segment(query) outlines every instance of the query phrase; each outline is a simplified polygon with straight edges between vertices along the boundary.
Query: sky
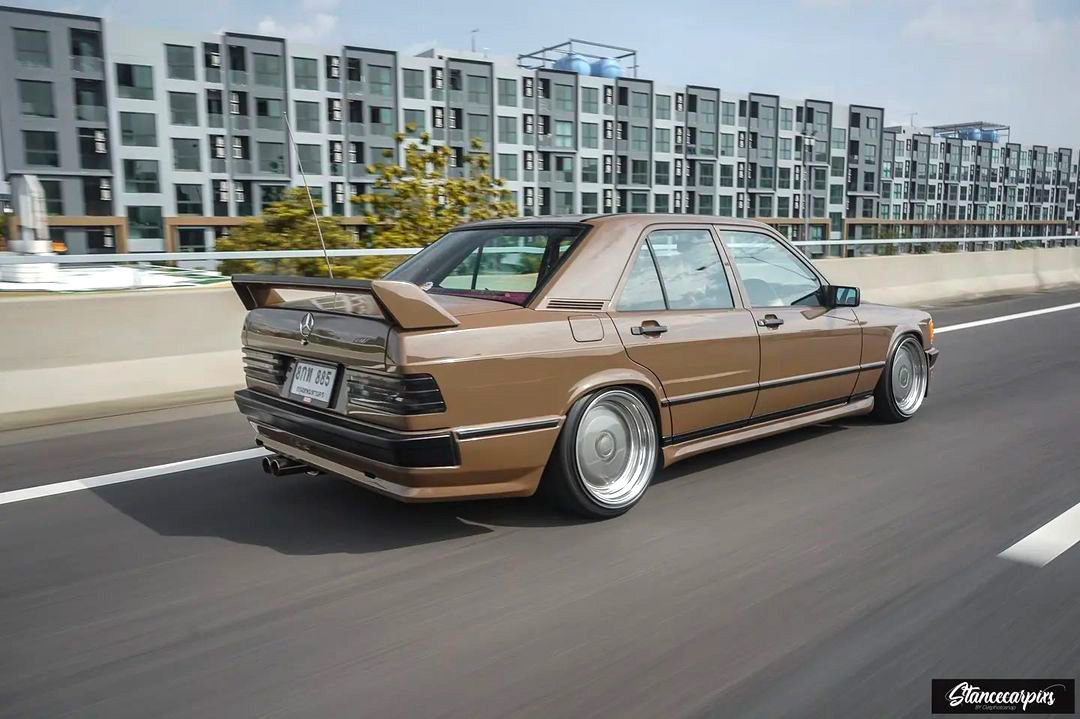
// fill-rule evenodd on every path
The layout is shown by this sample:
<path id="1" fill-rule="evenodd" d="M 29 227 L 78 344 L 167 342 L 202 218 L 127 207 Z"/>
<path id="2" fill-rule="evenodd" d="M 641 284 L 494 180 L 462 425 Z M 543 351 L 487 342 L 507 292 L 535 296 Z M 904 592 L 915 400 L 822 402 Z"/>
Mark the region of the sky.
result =
<path id="1" fill-rule="evenodd" d="M 148 26 L 200 32 L 236 31 L 285 36 L 299 42 L 378 47 L 413 53 L 431 46 L 468 49 L 471 31 L 476 28 L 477 46 L 495 55 L 514 56 L 574 37 L 638 49 L 641 77 L 667 83 L 707 85 L 735 92 L 754 91 L 886 107 L 887 123 L 902 124 L 928 125 L 980 120 L 1010 124 L 1012 141 L 1080 148 L 1080 0 L 683 0 L 676 2 L 622 0 L 618 2 L 474 0 L 464 2 L 360 0 L 83 0 L 7 0 L 10 4 L 102 16 L 120 26 Z"/>

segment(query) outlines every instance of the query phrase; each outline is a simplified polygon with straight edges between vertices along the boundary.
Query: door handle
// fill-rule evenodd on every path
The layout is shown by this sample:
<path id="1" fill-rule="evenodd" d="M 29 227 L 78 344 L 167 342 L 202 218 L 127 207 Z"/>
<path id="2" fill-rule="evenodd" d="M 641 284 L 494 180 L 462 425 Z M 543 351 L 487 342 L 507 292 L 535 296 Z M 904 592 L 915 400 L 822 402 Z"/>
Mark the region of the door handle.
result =
<path id="1" fill-rule="evenodd" d="M 768 314 L 763 317 L 765 318 L 757 320 L 757 325 L 761 327 L 774 328 L 778 327 L 784 324 L 784 320 L 772 314 Z"/>
<path id="2" fill-rule="evenodd" d="M 631 327 L 631 335 L 658 335 L 667 332 L 669 329 L 665 326 L 653 323 L 655 324 L 645 324 L 638 326 Z"/>

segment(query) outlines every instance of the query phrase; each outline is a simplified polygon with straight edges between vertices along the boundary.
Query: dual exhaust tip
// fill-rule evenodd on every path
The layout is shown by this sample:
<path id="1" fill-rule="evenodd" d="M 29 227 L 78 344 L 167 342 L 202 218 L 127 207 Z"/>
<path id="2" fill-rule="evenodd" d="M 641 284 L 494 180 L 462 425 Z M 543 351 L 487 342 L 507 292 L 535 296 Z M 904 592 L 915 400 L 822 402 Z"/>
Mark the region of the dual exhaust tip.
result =
<path id="1" fill-rule="evenodd" d="M 263 471 L 274 476 L 283 476 L 302 473 L 309 473 L 316 474 L 320 472 L 310 466 L 280 455 L 274 455 L 263 458 L 261 463 Z"/>

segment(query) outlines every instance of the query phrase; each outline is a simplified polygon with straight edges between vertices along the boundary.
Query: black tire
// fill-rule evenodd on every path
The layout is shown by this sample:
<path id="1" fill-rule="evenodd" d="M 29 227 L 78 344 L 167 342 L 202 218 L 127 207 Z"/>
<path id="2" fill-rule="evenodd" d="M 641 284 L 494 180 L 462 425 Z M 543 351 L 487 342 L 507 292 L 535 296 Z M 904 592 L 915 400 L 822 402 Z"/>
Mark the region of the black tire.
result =
<path id="1" fill-rule="evenodd" d="M 584 517 L 604 519 L 619 516 L 637 504 L 646 491 L 660 464 L 659 435 L 656 418 L 651 406 L 637 391 L 624 387 L 606 387 L 591 393 L 575 402 L 568 413 L 542 480 L 541 490 L 558 508 Z M 636 479 L 632 490 L 624 500 L 608 502 L 601 500 L 586 481 L 578 464 L 577 439 L 587 414 L 606 409 L 606 403 L 612 400 L 625 403 L 631 425 L 636 418 L 649 426 L 640 428 L 646 433 L 641 438 L 641 455 L 637 464 L 639 471 L 632 474 Z"/>
<path id="2" fill-rule="evenodd" d="M 910 419 L 920 408 L 927 389 L 929 373 L 926 357 L 922 349 L 921 340 L 915 335 L 908 334 L 899 338 L 891 352 L 874 391 L 875 404 L 872 415 L 879 420 L 892 423 L 904 422 Z M 894 390 L 894 366 L 898 359 L 898 353 L 902 352 L 902 348 L 913 347 L 918 346 L 917 356 L 921 367 L 923 382 L 917 402 L 914 407 L 905 409 L 897 402 L 897 394 Z"/>

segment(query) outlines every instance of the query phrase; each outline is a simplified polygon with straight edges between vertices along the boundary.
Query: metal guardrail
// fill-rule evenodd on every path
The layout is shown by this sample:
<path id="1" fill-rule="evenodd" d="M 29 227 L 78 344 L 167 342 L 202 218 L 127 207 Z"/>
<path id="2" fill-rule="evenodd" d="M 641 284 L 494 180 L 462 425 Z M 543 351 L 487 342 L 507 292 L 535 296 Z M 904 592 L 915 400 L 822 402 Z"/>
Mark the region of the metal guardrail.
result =
<path id="1" fill-rule="evenodd" d="M 149 252 L 114 254 L 70 255 L 30 255 L 0 254 L 0 265 L 48 263 L 67 264 L 108 264 L 217 261 L 232 260 L 262 260 L 322 258 L 322 249 L 306 250 L 275 250 L 244 252 Z M 900 245 L 969 244 L 1008 243 L 1012 242 L 1040 244 L 1051 241 L 1072 241 L 1080 245 L 1080 236 L 1074 235 L 1046 236 L 963 238 L 860 239 L 807 241 L 794 241 L 789 244 L 799 247 L 849 246 L 866 245 Z M 417 254 L 422 248 L 370 248 L 366 249 L 328 249 L 327 254 L 331 257 L 400 256 Z"/>

